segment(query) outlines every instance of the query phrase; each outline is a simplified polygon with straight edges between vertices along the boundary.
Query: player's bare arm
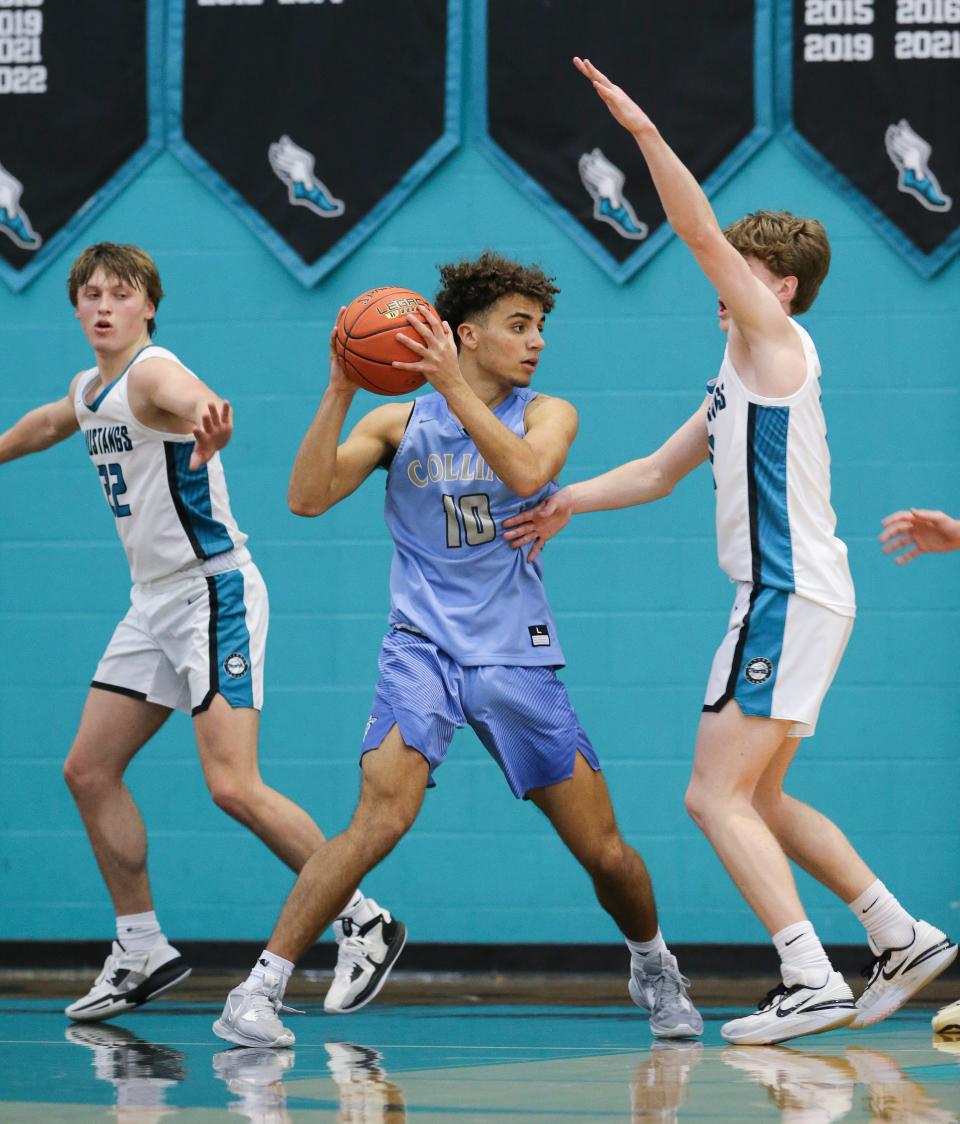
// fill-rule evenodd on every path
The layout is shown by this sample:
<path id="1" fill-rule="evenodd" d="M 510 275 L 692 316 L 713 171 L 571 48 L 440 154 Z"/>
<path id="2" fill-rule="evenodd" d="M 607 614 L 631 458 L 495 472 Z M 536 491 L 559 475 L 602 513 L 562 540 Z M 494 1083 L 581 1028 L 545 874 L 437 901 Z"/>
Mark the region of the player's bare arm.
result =
<path id="1" fill-rule="evenodd" d="M 73 402 L 78 375 L 72 380 L 68 393 L 64 398 L 39 406 L 21 417 L 16 423 L 0 436 L 0 463 L 11 461 L 23 456 L 42 451 L 67 438 L 79 429 Z"/>
<path id="2" fill-rule="evenodd" d="M 330 337 L 330 377 L 319 407 L 301 444 L 294 462 L 288 489 L 288 505 L 294 514 L 313 517 L 322 514 L 354 491 L 379 466 L 386 464 L 399 445 L 411 410 L 410 402 L 392 402 L 371 411 L 360 420 L 342 444 L 340 438 L 345 419 L 357 388 L 346 376 L 336 351 L 333 331 Z"/>
<path id="3" fill-rule="evenodd" d="M 444 395 L 451 410 L 470 435 L 486 462 L 503 482 L 518 496 L 525 497 L 534 494 L 561 471 L 576 433 L 578 422 L 576 409 L 566 400 L 541 395 L 528 405 L 525 417 L 526 433 L 521 438 L 503 425 L 462 375 L 451 328 L 427 309 L 426 322 L 415 317 L 408 318 L 416 334 L 397 336 L 420 358 L 410 363 L 394 363 L 398 367 L 420 371 L 436 390 Z"/>
<path id="4" fill-rule="evenodd" d="M 895 560 L 898 565 L 905 564 L 925 553 L 936 552 L 947 552 L 960 549 L 960 521 L 939 510 L 909 509 L 892 513 L 881 521 L 884 529 L 879 538 L 885 554 L 896 554 Z"/>
<path id="5" fill-rule="evenodd" d="M 190 461 L 190 469 L 195 470 L 207 462 L 230 441 L 233 430 L 232 410 L 229 403 L 177 363 L 165 358 L 150 358 L 133 367 L 128 378 L 128 393 L 131 409 L 141 423 L 155 430 L 177 433 L 191 433 L 196 441 Z"/>
<path id="6" fill-rule="evenodd" d="M 760 263 L 751 264 L 727 241 L 708 200 L 697 181 L 659 133 L 649 116 L 621 89 L 586 59 L 574 58 L 574 64 L 590 82 L 615 119 L 633 136 L 647 165 L 670 225 L 692 252 L 704 273 L 716 288 L 720 299 L 732 317 L 731 343 L 738 372 L 761 393 L 775 398 L 790 395 L 802 385 L 806 371 L 802 344 L 790 324 L 781 299 L 755 271 Z M 796 278 L 777 279 L 785 288 L 783 295 L 789 298 L 796 287 Z"/>
<path id="7" fill-rule="evenodd" d="M 617 509 L 656 501 L 670 494 L 678 482 L 705 461 L 708 455 L 706 421 L 707 398 L 698 409 L 662 446 L 649 456 L 629 462 L 596 477 L 566 486 L 534 508 L 506 520 L 504 536 L 514 548 L 531 547 L 528 557 L 531 562 L 542 549 L 544 544 L 566 526 L 573 515 L 592 511 Z"/>

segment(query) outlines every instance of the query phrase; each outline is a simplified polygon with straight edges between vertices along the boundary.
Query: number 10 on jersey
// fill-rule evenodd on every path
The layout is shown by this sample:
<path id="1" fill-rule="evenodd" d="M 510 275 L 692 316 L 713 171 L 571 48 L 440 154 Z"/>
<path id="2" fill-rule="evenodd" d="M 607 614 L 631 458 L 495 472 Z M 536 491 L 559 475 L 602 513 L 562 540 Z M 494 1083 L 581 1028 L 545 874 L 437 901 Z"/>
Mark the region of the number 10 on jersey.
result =
<path id="1" fill-rule="evenodd" d="M 465 537 L 467 546 L 476 546 L 492 541 L 496 535 L 496 527 L 490 511 L 490 503 L 488 494 L 465 494 L 458 498 L 448 494 L 443 494 L 443 504 L 446 521 L 446 543 L 448 548 L 461 548 Z"/>

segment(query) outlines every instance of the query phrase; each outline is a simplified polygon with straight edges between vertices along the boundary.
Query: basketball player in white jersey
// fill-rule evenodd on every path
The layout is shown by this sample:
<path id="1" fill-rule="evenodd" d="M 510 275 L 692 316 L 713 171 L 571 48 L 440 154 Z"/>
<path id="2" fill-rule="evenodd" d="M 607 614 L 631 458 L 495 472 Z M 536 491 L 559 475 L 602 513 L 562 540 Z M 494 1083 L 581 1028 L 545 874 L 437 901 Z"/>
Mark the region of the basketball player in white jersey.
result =
<path id="1" fill-rule="evenodd" d="M 165 938 L 154 911 L 146 864 L 146 835 L 143 821 L 123 778 L 130 761 L 176 709 L 191 714 L 204 776 L 215 804 L 249 828 L 296 872 L 325 839 L 306 812 L 264 783 L 257 768 L 257 744 L 268 614 L 267 591 L 232 515 L 219 452 L 232 436 L 231 406 L 182 365 L 172 352 L 152 344 L 156 311 L 163 294 L 156 265 L 139 247 L 100 243 L 86 249 L 73 264 L 68 284 L 70 298 L 97 363 L 74 377 L 65 397 L 29 412 L 0 437 L 0 463 L 39 451 L 81 432 L 129 562 L 133 584 L 130 609 L 116 629 L 97 667 L 64 771 L 117 913 L 117 940 L 90 992 L 65 1009 L 74 1020 L 104 1020 L 136 1007 L 185 978 L 191 969 Z M 338 968 L 325 1004 L 329 1010 L 354 1010 L 374 994 L 403 944 L 403 925 L 358 892 L 337 922 Z"/>
<path id="2" fill-rule="evenodd" d="M 813 734 L 822 700 L 832 681 L 852 628 L 856 605 L 844 545 L 834 534 L 836 520 L 830 504 L 829 458 L 819 397 L 819 364 L 812 340 L 792 316 L 809 308 L 829 267 L 829 247 L 821 224 L 784 213 L 758 212 L 722 231 L 703 192 L 639 106 L 586 60 L 576 63 L 618 122 L 633 135 L 647 164 L 669 221 L 719 293 L 719 322 L 728 339 L 721 370 L 695 414 L 653 455 L 563 489 L 534 511 L 513 519 L 513 545 L 536 551 L 576 513 L 623 507 L 659 499 L 709 457 L 716 487 L 718 552 L 721 567 L 738 586 L 728 631 L 711 668 L 686 801 L 689 812 L 706 835 L 747 902 L 770 933 L 780 955 L 783 978 L 751 1015 L 724 1024 L 723 1037 L 738 1044 L 772 1043 L 841 1026 L 865 1026 L 883 1019 L 952 962 L 958 949 L 941 931 L 909 914 L 825 816 L 783 792 L 783 780 L 802 739 Z M 833 968 L 800 902 L 788 857 L 846 901 L 866 929 L 874 958 L 866 988 L 858 1001 Z"/>

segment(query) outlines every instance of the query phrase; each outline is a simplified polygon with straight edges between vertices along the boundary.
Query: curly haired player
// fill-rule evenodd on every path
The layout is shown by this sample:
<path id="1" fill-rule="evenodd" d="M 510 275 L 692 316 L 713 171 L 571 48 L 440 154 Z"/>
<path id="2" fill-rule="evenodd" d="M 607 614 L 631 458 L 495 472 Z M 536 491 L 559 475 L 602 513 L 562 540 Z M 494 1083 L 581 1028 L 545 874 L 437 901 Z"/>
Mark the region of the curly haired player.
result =
<path id="1" fill-rule="evenodd" d="M 230 994 L 214 1032 L 241 1046 L 285 1046 L 295 1040 L 277 1016 L 293 963 L 332 920 L 359 880 L 392 850 L 413 824 L 456 728 L 469 724 L 502 770 L 513 793 L 538 805 L 591 878 L 598 898 L 623 933 L 631 951 L 630 995 L 638 1005 L 651 1009 L 651 1031 L 662 1038 L 699 1035 L 703 1022 L 686 994 L 686 983 L 660 935 L 650 879 L 642 860 L 619 833 L 596 755 L 554 670 L 564 662 L 538 564 L 511 550 L 501 533 L 504 520 L 552 493 L 577 429 L 576 412 L 568 402 L 529 389 L 544 346 L 543 325 L 558 290 L 544 274 L 489 252 L 475 261 L 443 266 L 436 306 L 442 318 L 409 319 L 410 362 L 398 366 L 421 372 L 436 390 L 411 402 L 382 405 L 364 416 L 341 445 L 340 433 L 355 390 L 331 348 L 330 382 L 298 454 L 290 481 L 290 506 L 298 515 L 319 515 L 352 493 L 378 467 L 387 468 L 386 521 L 394 542 L 389 629 L 380 655 L 380 677 L 362 743 L 362 787 L 358 805 L 348 829 L 319 848 L 301 872 L 260 962 L 266 966 Z"/>

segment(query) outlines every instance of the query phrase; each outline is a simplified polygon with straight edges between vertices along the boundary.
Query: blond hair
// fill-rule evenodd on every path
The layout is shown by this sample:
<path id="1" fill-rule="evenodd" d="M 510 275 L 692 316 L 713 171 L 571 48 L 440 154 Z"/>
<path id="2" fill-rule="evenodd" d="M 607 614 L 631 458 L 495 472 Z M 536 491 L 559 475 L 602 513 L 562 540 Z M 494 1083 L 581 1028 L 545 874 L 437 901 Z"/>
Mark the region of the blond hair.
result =
<path id="1" fill-rule="evenodd" d="M 145 250 L 134 245 L 103 242 L 88 246 L 72 264 L 67 283 L 70 302 L 76 308 L 80 288 L 87 283 L 99 267 L 105 274 L 135 288 L 140 288 L 157 309 L 164 295 L 158 270 L 153 260 Z M 146 324 L 151 338 L 156 330 L 156 321 L 152 317 Z"/>
<path id="2" fill-rule="evenodd" d="M 829 243 L 824 226 L 816 219 L 798 217 L 788 212 L 759 211 L 749 214 L 725 228 L 724 235 L 739 253 L 759 260 L 777 277 L 796 276 L 798 283 L 791 305 L 792 313 L 803 313 L 811 307 L 829 270 L 831 254 Z"/>

